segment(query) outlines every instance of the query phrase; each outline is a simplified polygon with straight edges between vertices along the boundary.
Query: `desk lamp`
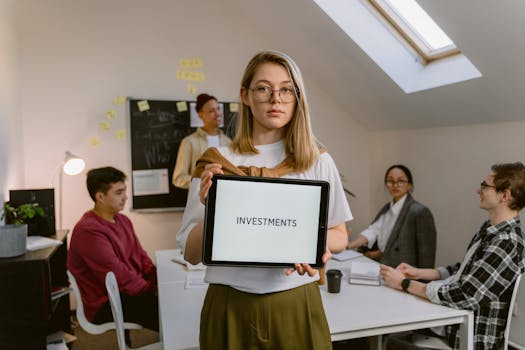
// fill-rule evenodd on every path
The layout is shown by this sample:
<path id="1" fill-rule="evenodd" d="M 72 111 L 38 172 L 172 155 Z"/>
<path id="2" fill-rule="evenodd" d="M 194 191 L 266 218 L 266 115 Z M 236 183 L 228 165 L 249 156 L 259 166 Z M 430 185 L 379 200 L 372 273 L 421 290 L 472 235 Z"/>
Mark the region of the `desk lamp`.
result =
<path id="1" fill-rule="evenodd" d="M 63 180 L 62 182 L 63 173 L 72 176 L 80 174 L 85 168 L 85 161 L 81 158 L 72 154 L 72 153 L 66 150 L 64 160 L 62 164 L 62 171 L 60 171 L 59 187 L 60 195 L 60 199 L 59 222 L 59 228 L 62 229 L 62 211 L 63 197 L 62 186 Z"/>

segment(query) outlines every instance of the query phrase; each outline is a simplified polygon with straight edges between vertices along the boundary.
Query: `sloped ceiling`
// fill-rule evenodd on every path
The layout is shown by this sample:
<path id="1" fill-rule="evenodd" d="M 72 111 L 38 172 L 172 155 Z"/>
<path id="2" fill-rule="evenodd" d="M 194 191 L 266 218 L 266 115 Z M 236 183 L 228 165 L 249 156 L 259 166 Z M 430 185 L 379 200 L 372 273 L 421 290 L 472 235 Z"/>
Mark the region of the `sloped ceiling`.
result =
<path id="1" fill-rule="evenodd" d="M 492 1 L 457 0 L 453 1 L 419 0 L 420 5 L 435 19 L 483 75 L 481 78 L 406 95 L 328 16 L 312 0 L 270 0 L 260 1 L 228 0 L 247 23 L 251 23 L 274 44 L 273 48 L 286 52 L 296 60 L 307 78 L 312 79 L 352 116 L 368 130 L 385 130 L 436 127 L 525 120 L 525 2 L 516 0 Z"/>

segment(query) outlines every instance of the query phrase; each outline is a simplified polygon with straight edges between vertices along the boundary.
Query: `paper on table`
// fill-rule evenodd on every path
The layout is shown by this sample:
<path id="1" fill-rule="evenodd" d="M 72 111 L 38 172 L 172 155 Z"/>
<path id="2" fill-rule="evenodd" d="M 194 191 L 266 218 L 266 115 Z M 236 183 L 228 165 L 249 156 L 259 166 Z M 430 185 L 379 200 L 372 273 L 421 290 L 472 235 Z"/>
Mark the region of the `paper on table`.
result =
<path id="1" fill-rule="evenodd" d="M 349 283 L 353 284 L 357 284 L 372 285 L 378 286 L 381 284 L 379 279 L 368 279 L 356 277 L 350 277 L 349 282 Z"/>
<path id="2" fill-rule="evenodd" d="M 369 262 L 353 261 L 351 265 L 350 279 L 349 282 L 357 284 L 380 285 L 380 273 L 379 264 L 374 262 Z"/>
<path id="3" fill-rule="evenodd" d="M 76 337 L 70 334 L 63 331 L 57 331 L 57 332 L 50 334 L 46 337 L 47 346 L 47 350 L 68 350 L 67 343 L 72 343 L 70 342 L 76 341 Z"/>
<path id="4" fill-rule="evenodd" d="M 186 276 L 185 289 L 198 288 L 207 287 L 208 283 L 204 281 L 205 274 L 205 270 L 198 270 L 194 271 L 189 271 Z"/>
<path id="5" fill-rule="evenodd" d="M 47 350 L 68 350 L 68 348 L 65 342 L 63 341 L 61 341 L 61 342 L 49 344 L 47 344 L 46 349 Z"/>
<path id="6" fill-rule="evenodd" d="M 340 261 L 344 261 L 363 256 L 363 254 L 358 252 L 354 250 L 348 249 L 336 254 L 332 254 L 332 258 L 335 260 Z"/>
<path id="7" fill-rule="evenodd" d="M 351 276 L 356 277 L 374 279 L 379 277 L 379 264 L 372 262 L 368 262 L 354 261 L 351 265 Z"/>
<path id="8" fill-rule="evenodd" d="M 62 241 L 41 236 L 28 236 L 27 239 L 26 244 L 26 248 L 28 251 L 32 251 L 45 248 L 56 246 L 62 244 Z"/>
<path id="9" fill-rule="evenodd" d="M 189 270 L 205 270 L 207 266 L 201 263 L 194 265 L 186 261 L 182 256 L 177 256 L 172 259 L 172 262 L 180 264 L 186 267 L 188 271 Z"/>

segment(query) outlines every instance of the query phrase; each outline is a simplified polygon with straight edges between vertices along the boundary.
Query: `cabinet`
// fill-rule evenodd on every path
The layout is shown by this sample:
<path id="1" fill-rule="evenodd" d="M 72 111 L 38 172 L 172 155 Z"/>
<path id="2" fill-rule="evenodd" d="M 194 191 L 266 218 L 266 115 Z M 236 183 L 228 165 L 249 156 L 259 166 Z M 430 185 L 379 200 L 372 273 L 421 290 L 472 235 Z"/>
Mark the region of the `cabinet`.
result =
<path id="1" fill-rule="evenodd" d="M 28 252 L 24 255 L 12 258 L 0 258 L 0 350 L 35 350 L 46 349 L 46 336 L 60 330 L 71 333 L 69 301 L 69 293 L 52 301 L 51 294 L 53 289 L 69 285 L 66 272 L 67 245 L 66 240 L 68 230 L 59 230 L 55 236 L 49 236 L 64 242 L 59 246 Z"/>

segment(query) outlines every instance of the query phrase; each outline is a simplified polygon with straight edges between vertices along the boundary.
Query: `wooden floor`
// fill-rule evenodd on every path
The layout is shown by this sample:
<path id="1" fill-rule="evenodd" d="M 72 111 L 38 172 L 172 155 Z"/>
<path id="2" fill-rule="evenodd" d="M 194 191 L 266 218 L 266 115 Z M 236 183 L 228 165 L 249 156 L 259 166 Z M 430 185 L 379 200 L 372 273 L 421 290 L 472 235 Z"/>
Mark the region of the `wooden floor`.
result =
<path id="1" fill-rule="evenodd" d="M 109 331 L 100 335 L 92 335 L 85 332 L 78 324 L 74 315 L 72 318 L 72 330 L 77 339 L 71 346 L 71 350 L 118 350 L 118 347 L 116 335 L 114 331 Z M 131 341 L 131 345 L 133 348 L 143 346 L 152 343 L 157 342 L 159 339 L 158 333 L 147 329 L 141 330 L 133 330 L 130 335 Z"/>

